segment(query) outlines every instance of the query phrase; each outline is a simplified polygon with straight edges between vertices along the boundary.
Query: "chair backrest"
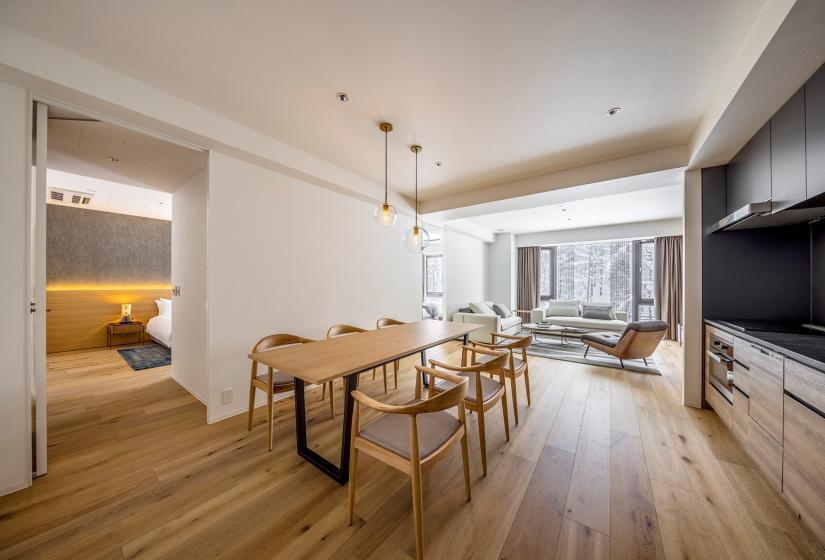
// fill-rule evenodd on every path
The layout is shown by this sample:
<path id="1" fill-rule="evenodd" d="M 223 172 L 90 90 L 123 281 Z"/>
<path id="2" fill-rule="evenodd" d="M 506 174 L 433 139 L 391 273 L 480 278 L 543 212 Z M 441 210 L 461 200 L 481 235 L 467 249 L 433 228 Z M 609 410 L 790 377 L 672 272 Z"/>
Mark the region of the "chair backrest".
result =
<path id="1" fill-rule="evenodd" d="M 495 333 L 493 335 L 494 339 L 494 343 L 498 348 L 514 350 L 515 349 L 525 349 L 530 346 L 533 340 L 533 336 L 531 334 L 510 336 L 505 338 Z M 503 342 L 495 342 L 495 337 L 503 338 Z"/>
<path id="2" fill-rule="evenodd" d="M 376 327 L 378 329 L 387 328 L 387 327 L 403 325 L 407 323 L 390 318 L 380 318 L 377 320 Z"/>
<path id="3" fill-rule="evenodd" d="M 357 333 L 364 332 L 368 329 L 361 328 L 356 326 L 345 324 L 336 324 L 329 328 L 326 334 L 327 339 L 349 334 Z"/>
<path id="4" fill-rule="evenodd" d="M 466 395 L 469 379 L 463 376 L 458 376 L 448 372 L 426 367 L 416 365 L 416 394 L 420 394 L 420 386 L 422 377 L 421 373 L 425 373 L 432 377 L 452 382 L 454 386 L 430 398 L 407 406 L 408 410 L 406 414 L 417 414 L 441 411 L 457 406 L 462 405 Z M 434 383 L 433 379 L 430 383 Z"/>
<path id="5" fill-rule="evenodd" d="M 251 353 L 259 352 L 282 346 L 308 343 L 314 341 L 299 336 L 286 333 L 279 333 L 266 336 L 257 342 L 253 348 Z"/>
<path id="6" fill-rule="evenodd" d="M 651 356 L 667 332 L 667 323 L 663 321 L 653 320 L 651 321 L 642 321 L 629 323 L 616 345 L 615 350 L 616 355 L 624 359 L 635 359 Z"/>

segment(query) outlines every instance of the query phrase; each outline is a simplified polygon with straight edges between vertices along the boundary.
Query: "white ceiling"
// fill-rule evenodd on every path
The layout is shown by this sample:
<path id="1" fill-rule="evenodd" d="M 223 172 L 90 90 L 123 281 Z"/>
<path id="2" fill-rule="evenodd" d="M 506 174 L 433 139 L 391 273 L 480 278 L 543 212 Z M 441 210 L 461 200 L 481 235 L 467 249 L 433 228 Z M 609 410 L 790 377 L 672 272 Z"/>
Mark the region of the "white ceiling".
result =
<path id="1" fill-rule="evenodd" d="M 205 152 L 191 149 L 110 123 L 97 121 L 68 110 L 50 107 L 48 134 L 48 168 L 75 174 L 167 192 L 172 192 L 206 168 L 207 156 Z"/>
<path id="2" fill-rule="evenodd" d="M 513 210 L 498 211 L 466 218 L 461 218 L 445 221 L 448 225 L 459 228 L 468 223 L 495 232 L 525 233 L 594 227 L 626 223 L 681 218 L 683 214 L 682 182 L 652 182 L 646 175 L 622 180 L 621 186 L 615 181 L 582 186 L 564 190 L 565 198 L 558 198 L 554 203 L 541 205 L 538 201 L 542 196 L 524 197 L 532 200 L 532 204 Z M 650 174 L 660 179 L 675 177 L 675 173 L 665 174 Z M 605 188 L 612 188 L 620 192 L 604 195 Z"/>
<path id="3" fill-rule="evenodd" d="M 68 173 L 53 169 L 47 169 L 47 184 L 49 188 L 65 189 L 93 195 L 91 202 L 87 205 L 80 206 L 76 205 L 71 206 L 80 208 L 166 220 L 171 220 L 171 213 L 172 195 L 166 192 L 138 187 L 90 177 Z M 48 203 L 56 204 L 53 200 Z"/>
<path id="4" fill-rule="evenodd" d="M 383 182 L 383 140 L 375 124 L 385 118 L 397 125 L 391 136 L 391 186 L 408 194 L 412 191 L 413 158 L 407 147 L 414 142 L 422 143 L 420 183 L 425 200 L 472 187 L 538 174 L 553 169 L 687 143 L 707 106 L 716 83 L 723 77 L 762 6 L 764 0 L 660 0 L 588 1 L 576 0 L 507 2 L 470 0 L 450 2 L 345 2 L 248 0 L 238 3 L 215 0 L 144 1 L 60 0 L 10 0 L 0 3 L 0 21 L 251 127 L 377 182 Z M 337 91 L 347 91 L 352 101 L 340 105 L 334 96 Z M 624 109 L 616 117 L 606 117 L 605 111 L 616 104 Z"/>

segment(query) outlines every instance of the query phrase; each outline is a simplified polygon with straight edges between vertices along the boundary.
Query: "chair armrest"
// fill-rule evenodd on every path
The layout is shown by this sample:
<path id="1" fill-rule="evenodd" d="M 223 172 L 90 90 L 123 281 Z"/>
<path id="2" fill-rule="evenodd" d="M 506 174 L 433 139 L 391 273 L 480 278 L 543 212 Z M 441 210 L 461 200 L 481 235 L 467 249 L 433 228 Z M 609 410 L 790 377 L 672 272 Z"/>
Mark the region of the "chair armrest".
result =
<path id="1" fill-rule="evenodd" d="M 383 413 L 394 414 L 410 414 L 416 412 L 415 405 L 390 405 L 376 400 L 358 390 L 354 390 L 352 393 L 352 397 L 359 403 L 367 407 Z"/>
<path id="2" fill-rule="evenodd" d="M 533 323 L 537 323 L 545 319 L 545 314 L 544 310 L 540 308 L 537 308 L 530 311 L 529 319 Z"/>
<path id="3" fill-rule="evenodd" d="M 525 336 L 523 335 L 512 335 L 501 333 L 493 333 L 493 336 L 500 338 L 514 340 L 520 340 Z"/>
<path id="4" fill-rule="evenodd" d="M 498 344 L 493 344 L 470 340 L 469 343 L 472 347 L 478 346 L 492 350 L 509 350 L 511 345 L 502 343 Z M 479 350 L 476 348 L 469 348 L 470 351 Z"/>
<path id="5" fill-rule="evenodd" d="M 628 322 L 628 312 L 616 311 L 615 314 L 616 318 L 621 321 Z"/>

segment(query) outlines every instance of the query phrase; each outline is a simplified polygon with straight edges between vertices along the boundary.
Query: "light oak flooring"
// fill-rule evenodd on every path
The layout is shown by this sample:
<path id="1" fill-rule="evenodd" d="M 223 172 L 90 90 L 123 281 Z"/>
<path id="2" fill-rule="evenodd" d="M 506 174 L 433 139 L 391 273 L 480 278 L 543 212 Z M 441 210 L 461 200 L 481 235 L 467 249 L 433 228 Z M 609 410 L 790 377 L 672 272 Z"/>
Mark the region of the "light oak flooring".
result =
<path id="1" fill-rule="evenodd" d="M 102 349 L 49 356 L 49 472 L 31 488 L 0 499 L 0 558 L 337 558 L 406 559 L 415 555 L 409 480 L 401 473 L 361 455 L 355 526 L 346 527 L 346 491 L 295 455 L 292 398 L 276 404 L 275 451 L 266 452 L 264 410 L 258 409 L 251 434 L 242 415 L 208 426 L 204 407 L 171 379 L 169 367 L 133 373 L 114 351 Z M 481 476 L 475 415 L 468 415 L 474 499 L 465 501 L 459 448 L 424 476 L 425 557 L 482 559 L 687 558 L 825 558 L 825 552 L 804 529 L 711 411 L 689 409 L 680 405 L 680 347 L 663 344 L 656 357 L 665 374 L 661 377 L 531 357 L 530 363 L 533 406 L 527 408 L 523 382 L 519 384 L 520 426 L 512 426 L 510 443 L 505 443 L 500 410 L 494 409 L 487 414 L 489 475 Z M 334 457 L 339 445 L 340 416 L 332 422 L 318 389 L 309 391 L 310 440 L 319 451 Z M 389 401 L 400 402 L 413 396 L 412 358 L 403 361 L 398 390 L 390 392 Z M 382 395 L 380 371 L 375 381 L 364 374 L 361 388 L 371 395 Z M 455 343 L 431 352 L 431 357 L 458 360 Z"/>

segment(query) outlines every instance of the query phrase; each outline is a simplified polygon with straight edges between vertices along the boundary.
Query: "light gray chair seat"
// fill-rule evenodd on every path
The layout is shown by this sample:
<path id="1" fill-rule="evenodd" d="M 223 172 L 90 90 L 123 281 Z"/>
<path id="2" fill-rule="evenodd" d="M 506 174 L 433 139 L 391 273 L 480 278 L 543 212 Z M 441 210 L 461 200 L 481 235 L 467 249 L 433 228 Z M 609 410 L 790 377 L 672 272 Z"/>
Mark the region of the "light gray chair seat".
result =
<path id="1" fill-rule="evenodd" d="M 481 384 L 482 402 L 486 401 L 494 395 L 503 385 L 498 381 L 487 377 L 482 376 L 480 380 Z M 465 399 L 472 402 L 479 402 L 476 393 L 476 386 L 474 378 L 475 374 L 469 374 L 455 373 L 463 377 L 467 377 L 469 381 L 468 387 Z M 441 391 L 445 391 L 455 386 L 455 384 L 449 381 L 439 381 L 436 385 L 437 389 Z"/>
<path id="2" fill-rule="evenodd" d="M 409 416 L 402 414 L 385 414 L 363 428 L 359 434 L 362 438 L 402 456 L 411 459 L 410 438 L 411 422 Z M 417 422 L 419 437 L 419 452 L 422 460 L 433 453 L 450 439 L 461 425 L 458 419 L 446 412 L 437 412 L 417 414 Z M 418 398 L 404 403 L 408 405 L 421 402 Z"/>

